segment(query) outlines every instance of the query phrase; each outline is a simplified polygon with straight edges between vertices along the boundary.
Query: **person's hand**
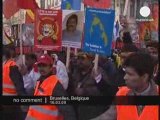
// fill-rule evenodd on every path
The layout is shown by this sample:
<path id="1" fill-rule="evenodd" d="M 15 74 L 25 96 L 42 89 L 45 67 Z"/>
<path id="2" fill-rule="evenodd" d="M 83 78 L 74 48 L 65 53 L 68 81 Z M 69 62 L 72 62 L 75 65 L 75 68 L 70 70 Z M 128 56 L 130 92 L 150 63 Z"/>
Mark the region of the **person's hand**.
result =
<path id="1" fill-rule="evenodd" d="M 83 95 L 84 94 L 84 90 L 81 88 L 76 88 L 75 92 L 77 96 L 78 95 Z"/>
<path id="2" fill-rule="evenodd" d="M 99 83 L 100 82 L 102 78 L 102 74 L 101 74 L 100 70 L 97 70 L 93 69 L 92 74 L 92 76 L 97 83 Z"/>

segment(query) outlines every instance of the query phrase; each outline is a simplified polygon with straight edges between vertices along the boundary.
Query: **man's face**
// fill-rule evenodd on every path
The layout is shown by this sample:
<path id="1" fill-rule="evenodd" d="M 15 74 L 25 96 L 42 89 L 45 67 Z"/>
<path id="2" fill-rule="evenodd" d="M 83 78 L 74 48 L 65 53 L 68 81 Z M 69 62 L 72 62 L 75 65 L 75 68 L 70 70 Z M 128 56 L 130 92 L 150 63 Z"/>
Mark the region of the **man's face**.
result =
<path id="1" fill-rule="evenodd" d="M 75 31 L 76 29 L 77 23 L 75 18 L 70 18 L 72 19 L 68 19 L 67 30 L 71 32 Z"/>
<path id="2" fill-rule="evenodd" d="M 50 65 L 43 64 L 39 64 L 38 66 L 38 70 L 42 76 L 45 76 L 52 72 L 52 66 Z"/>
<path id="3" fill-rule="evenodd" d="M 158 50 L 156 48 L 152 47 L 147 47 L 147 49 L 150 55 L 153 56 L 153 57 L 158 59 Z"/>
<path id="4" fill-rule="evenodd" d="M 32 65 L 36 62 L 34 60 L 30 58 L 26 58 L 25 63 L 25 65 L 28 67 L 26 68 L 30 68 L 34 66 Z"/>
<path id="5" fill-rule="evenodd" d="M 87 70 L 91 64 L 91 61 L 87 58 L 85 58 L 81 56 L 79 56 L 77 60 L 77 62 L 79 69 L 83 71 L 83 70 Z"/>
<path id="6" fill-rule="evenodd" d="M 132 52 L 122 52 L 120 55 L 122 66 L 123 64 L 127 57 L 128 57 L 132 54 L 134 53 Z"/>
<path id="7" fill-rule="evenodd" d="M 136 69 L 134 69 L 131 67 L 126 67 L 125 72 L 124 81 L 125 79 L 126 84 L 130 89 L 135 90 L 139 89 L 146 83 L 143 77 L 144 76 L 139 76 L 135 70 Z"/>

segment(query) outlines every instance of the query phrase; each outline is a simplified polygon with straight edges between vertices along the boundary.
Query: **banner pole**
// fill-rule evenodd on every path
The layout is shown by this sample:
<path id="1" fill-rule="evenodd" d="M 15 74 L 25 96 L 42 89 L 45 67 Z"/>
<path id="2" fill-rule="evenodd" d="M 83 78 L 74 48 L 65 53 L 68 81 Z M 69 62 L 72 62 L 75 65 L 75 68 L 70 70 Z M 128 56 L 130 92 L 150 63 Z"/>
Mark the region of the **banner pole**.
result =
<path id="1" fill-rule="evenodd" d="M 70 56 L 70 47 L 67 47 L 67 52 L 66 63 L 66 67 L 69 72 L 69 68 Z"/>
<path id="2" fill-rule="evenodd" d="M 22 24 L 23 26 L 21 19 L 21 11 L 19 11 L 19 15 L 20 23 L 19 28 L 20 28 L 19 32 L 20 30 L 19 34 L 21 35 L 19 35 L 20 41 L 20 54 L 22 62 L 22 65 L 25 65 L 25 62 L 23 56 L 23 47 L 22 34 Z"/>
<path id="3" fill-rule="evenodd" d="M 99 56 L 97 53 L 95 56 L 94 64 L 94 68 L 96 72 L 98 70 L 98 66 Z"/>
<path id="4" fill-rule="evenodd" d="M 75 55 L 77 55 L 77 48 L 74 49 Z"/>
<path id="5" fill-rule="evenodd" d="M 129 3 L 129 0 L 126 0 L 125 5 L 125 6 L 124 10 L 123 15 L 126 16 Z"/>

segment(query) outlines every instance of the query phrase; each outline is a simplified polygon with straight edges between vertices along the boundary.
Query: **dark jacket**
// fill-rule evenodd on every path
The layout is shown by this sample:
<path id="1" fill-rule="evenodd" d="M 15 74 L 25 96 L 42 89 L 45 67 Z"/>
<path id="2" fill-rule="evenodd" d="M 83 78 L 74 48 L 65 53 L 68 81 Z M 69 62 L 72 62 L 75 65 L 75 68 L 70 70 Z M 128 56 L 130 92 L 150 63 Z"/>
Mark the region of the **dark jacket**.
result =
<path id="1" fill-rule="evenodd" d="M 92 76 L 92 67 L 90 71 L 84 75 L 81 74 L 78 70 L 74 72 L 71 80 L 72 84 L 71 89 L 72 87 L 72 93 L 69 94 L 73 95 L 90 96 L 106 96 L 110 94 L 112 90 L 108 88 L 112 88 L 110 83 L 105 73 L 101 68 L 100 70 L 102 74 L 102 79 L 104 79 L 100 81 L 103 81 L 99 84 L 98 85 Z M 107 110 L 109 106 L 99 105 L 77 105 L 76 108 L 77 112 L 78 120 L 88 120 L 97 116 L 101 114 L 106 110 Z M 83 93 L 77 94 L 76 89 L 79 88 L 83 91 L 81 92 Z M 101 83 L 102 85 L 104 81 L 105 84 L 102 89 L 101 85 Z"/>
<path id="2" fill-rule="evenodd" d="M 117 87 L 123 86 L 127 85 L 126 84 L 124 79 L 125 73 L 122 67 L 121 67 L 117 69 L 117 72 L 115 76 L 116 76 L 115 81 L 115 85 L 119 86 Z"/>
<path id="3" fill-rule="evenodd" d="M 64 120 L 76 120 L 75 112 L 72 106 L 70 105 L 58 105 L 59 111 L 63 114 L 64 118 Z M 52 96 L 67 96 L 67 92 L 65 91 L 63 87 L 60 83 L 61 82 L 58 82 L 55 87 L 55 88 L 52 93 Z M 39 80 L 37 80 L 41 82 L 40 83 L 41 85 L 43 81 L 47 78 L 52 75 L 52 73 L 48 75 L 49 76 L 43 77 L 41 76 Z"/>
<path id="4" fill-rule="evenodd" d="M 13 106 L 10 106 L 6 105 L 2 107 L 3 119 L 4 120 L 11 120 L 9 119 L 16 120 L 24 120 L 24 119 L 26 115 L 27 114 L 23 112 L 21 108 L 21 106 L 11 105 Z M 10 77 L 14 84 L 15 85 L 18 96 L 25 96 L 26 94 L 24 87 L 23 79 L 22 76 L 19 71 L 17 66 L 11 66 L 10 69 Z"/>
<path id="5" fill-rule="evenodd" d="M 19 71 L 18 67 L 16 66 L 11 66 L 10 69 L 10 77 L 14 84 L 16 88 L 18 95 L 19 96 L 25 96 L 26 94 L 24 86 L 23 78 L 20 72 Z"/>
<path id="6" fill-rule="evenodd" d="M 112 105 L 108 110 L 101 115 L 96 118 L 92 119 L 93 120 L 117 120 L 117 114 L 116 105 Z M 141 96 L 154 96 L 158 95 L 157 86 L 152 80 L 150 83 L 150 87 L 141 94 Z M 138 107 L 137 105 L 137 110 L 138 114 L 141 114 L 145 106 L 143 106 L 139 105 Z M 130 90 L 127 95 L 128 96 L 134 96 L 135 94 L 136 93 L 132 91 L 134 90 Z"/>

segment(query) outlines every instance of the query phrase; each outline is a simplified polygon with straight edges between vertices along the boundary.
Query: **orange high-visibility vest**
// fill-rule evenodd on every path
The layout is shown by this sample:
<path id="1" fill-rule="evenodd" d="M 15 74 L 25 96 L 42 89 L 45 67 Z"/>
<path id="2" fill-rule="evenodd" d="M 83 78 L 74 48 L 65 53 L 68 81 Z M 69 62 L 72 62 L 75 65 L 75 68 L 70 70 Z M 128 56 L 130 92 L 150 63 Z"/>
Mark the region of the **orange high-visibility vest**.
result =
<path id="1" fill-rule="evenodd" d="M 59 112 L 59 111 L 57 107 L 58 106 L 52 105 L 33 105 L 29 107 L 29 110 L 27 116 L 25 120 L 63 120 L 62 114 L 61 116 Z M 57 77 L 54 75 L 51 76 L 44 80 L 40 86 L 39 85 L 40 81 L 37 82 L 35 91 L 34 96 L 52 96 L 52 93 L 58 81 Z"/>
<path id="2" fill-rule="evenodd" d="M 12 96 L 17 95 L 16 89 L 14 84 L 10 77 L 10 68 L 11 66 L 15 66 L 17 64 L 12 60 L 8 60 L 3 66 L 3 87 L 2 85 L 3 89 L 3 95 L 8 95 Z"/>
<path id="3" fill-rule="evenodd" d="M 134 105 L 124 105 L 126 106 L 121 105 L 117 105 L 116 107 L 117 111 L 117 120 L 159 120 L 158 117 L 159 113 L 158 115 L 158 106 L 152 106 L 154 105 L 149 106 L 145 106 L 141 114 L 139 115 L 138 116 L 137 107 Z M 130 89 L 129 89 L 126 87 L 121 87 L 117 93 L 117 96 L 126 96 Z"/>

